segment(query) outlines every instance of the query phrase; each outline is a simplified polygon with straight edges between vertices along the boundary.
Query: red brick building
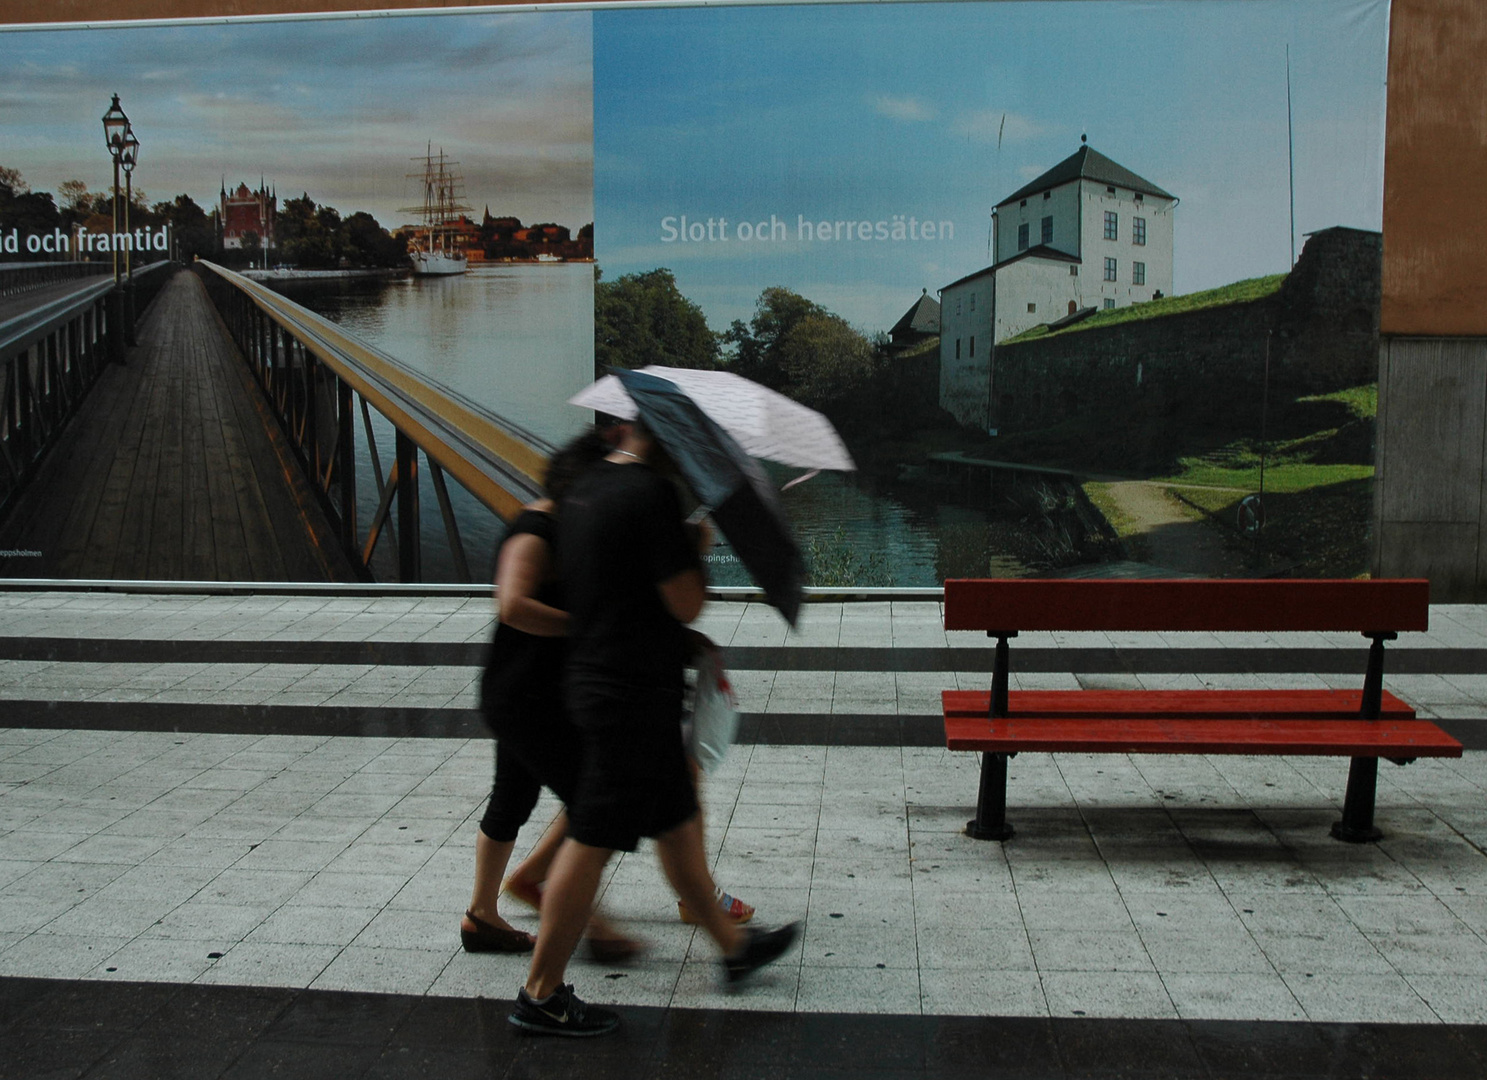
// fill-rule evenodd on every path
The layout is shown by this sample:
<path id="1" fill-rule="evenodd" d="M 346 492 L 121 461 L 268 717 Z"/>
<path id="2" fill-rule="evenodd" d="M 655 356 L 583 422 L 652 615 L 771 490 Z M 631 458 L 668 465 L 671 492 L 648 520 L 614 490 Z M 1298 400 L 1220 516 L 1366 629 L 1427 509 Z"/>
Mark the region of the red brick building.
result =
<path id="1" fill-rule="evenodd" d="M 258 237 L 258 245 L 263 251 L 273 246 L 277 204 L 277 197 L 261 181 L 259 190 L 252 191 L 242 182 L 231 194 L 226 190 L 224 181 L 220 195 L 219 211 L 224 249 L 242 249 L 244 235 L 251 233 Z"/>

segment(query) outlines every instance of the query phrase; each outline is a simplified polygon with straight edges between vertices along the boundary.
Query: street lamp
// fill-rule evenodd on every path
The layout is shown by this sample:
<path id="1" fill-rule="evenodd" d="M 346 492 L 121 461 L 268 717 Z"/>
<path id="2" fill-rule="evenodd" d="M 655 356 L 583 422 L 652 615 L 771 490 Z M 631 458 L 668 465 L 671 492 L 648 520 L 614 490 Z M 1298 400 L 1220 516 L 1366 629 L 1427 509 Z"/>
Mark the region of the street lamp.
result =
<path id="1" fill-rule="evenodd" d="M 135 345 L 135 312 L 132 276 L 132 255 L 133 243 L 130 219 L 130 210 L 132 202 L 132 172 L 137 162 L 140 143 L 129 125 L 125 131 L 119 158 L 119 164 L 125 173 L 126 191 L 124 206 L 124 233 L 128 239 L 125 246 L 126 334 L 128 344 Z"/>
<path id="2" fill-rule="evenodd" d="M 119 172 L 126 143 L 126 135 L 131 135 L 129 119 L 120 106 L 118 94 L 113 94 L 111 106 L 102 118 L 105 134 L 105 142 L 112 158 L 114 167 L 112 211 L 113 234 L 119 233 Z M 114 273 L 116 285 L 120 278 L 117 250 L 111 237 L 110 246 L 114 254 Z"/>
<path id="3" fill-rule="evenodd" d="M 126 334 L 132 336 L 132 330 L 127 329 L 122 292 L 120 288 L 120 274 L 117 245 L 119 230 L 119 174 L 126 143 L 126 134 L 131 134 L 129 120 L 120 106 L 118 94 L 113 94 L 111 106 L 102 118 L 106 145 L 113 161 L 112 234 L 110 240 L 110 249 L 113 254 L 115 289 L 109 294 L 107 311 L 110 349 L 114 361 L 123 364 L 125 360 Z"/>

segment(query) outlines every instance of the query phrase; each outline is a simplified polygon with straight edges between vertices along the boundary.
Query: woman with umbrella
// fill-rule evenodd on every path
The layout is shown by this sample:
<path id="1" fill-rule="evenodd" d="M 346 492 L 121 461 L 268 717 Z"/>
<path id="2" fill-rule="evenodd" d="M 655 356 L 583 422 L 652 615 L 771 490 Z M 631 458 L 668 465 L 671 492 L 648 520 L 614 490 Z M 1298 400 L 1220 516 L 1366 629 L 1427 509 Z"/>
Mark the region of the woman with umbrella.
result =
<path id="1" fill-rule="evenodd" d="M 702 843 L 700 817 L 680 732 L 684 668 L 690 647 L 685 628 L 701 611 L 706 594 L 698 547 L 685 531 L 677 490 L 651 466 L 662 456 L 646 428 L 631 424 L 615 450 L 578 480 L 563 503 L 559 555 L 566 581 L 570 633 L 564 692 L 571 715 L 584 736 L 584 763 L 570 817 L 569 834 L 554 863 L 542 904 L 542 924 L 529 973 L 509 1017 L 512 1024 L 535 1033 L 578 1036 L 604 1035 L 619 1025 L 617 1013 L 584 1004 L 563 981 L 567 962 L 582 933 L 604 869 L 615 850 L 633 851 L 641 837 L 654 838 L 662 867 L 677 894 L 721 949 L 726 977 L 735 981 L 773 960 L 789 948 L 798 930 L 793 924 L 771 933 L 737 925 L 718 906 Z"/>

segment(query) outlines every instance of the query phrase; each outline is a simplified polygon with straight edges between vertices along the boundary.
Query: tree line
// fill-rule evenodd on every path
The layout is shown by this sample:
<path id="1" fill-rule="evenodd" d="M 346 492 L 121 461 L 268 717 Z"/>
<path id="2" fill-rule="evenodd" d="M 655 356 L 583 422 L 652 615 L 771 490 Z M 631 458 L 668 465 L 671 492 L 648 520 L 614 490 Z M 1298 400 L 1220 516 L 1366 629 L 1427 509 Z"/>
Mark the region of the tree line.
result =
<path id="1" fill-rule="evenodd" d="M 406 259 L 406 243 L 386 230 L 368 213 L 359 211 L 343 218 L 335 208 L 316 204 L 306 193 L 279 204 L 270 258 L 303 268 L 384 267 L 400 266 Z M 67 180 L 58 185 L 56 193 L 33 191 L 18 169 L 0 166 L 0 225 L 25 232 L 71 231 L 80 224 L 95 233 L 112 232 L 113 196 L 111 191 L 91 192 L 81 180 Z M 258 253 L 257 236 L 239 250 L 222 249 L 217 210 L 206 211 L 184 192 L 169 200 L 151 202 L 143 188 L 134 187 L 129 198 L 130 229 L 169 226 L 181 259 L 188 261 L 199 256 L 234 265 L 244 264 Z"/>
<path id="2" fill-rule="evenodd" d="M 648 365 L 729 370 L 777 390 L 830 416 L 840 427 L 851 428 L 879 420 L 880 383 L 891 376 L 884 335 L 872 339 L 826 308 L 782 286 L 766 287 L 760 294 L 750 321 L 736 320 L 722 333 L 709 329 L 702 309 L 678 290 L 673 272 L 665 268 L 629 274 L 605 282 L 596 267 L 595 308 L 595 360 L 600 371 L 611 366 L 638 368 Z"/>

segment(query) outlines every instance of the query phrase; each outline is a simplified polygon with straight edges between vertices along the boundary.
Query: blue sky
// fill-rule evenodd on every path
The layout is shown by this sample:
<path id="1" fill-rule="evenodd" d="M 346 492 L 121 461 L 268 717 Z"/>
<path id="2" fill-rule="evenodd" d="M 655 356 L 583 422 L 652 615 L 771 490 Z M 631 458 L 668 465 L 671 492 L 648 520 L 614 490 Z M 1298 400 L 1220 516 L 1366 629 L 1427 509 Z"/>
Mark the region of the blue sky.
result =
<path id="1" fill-rule="evenodd" d="M 784 284 L 871 331 L 887 329 L 917 297 L 987 264 L 989 211 L 994 203 L 1079 148 L 1080 139 L 1182 199 L 1176 213 L 1175 292 L 1189 292 L 1287 268 L 1290 260 L 1285 65 L 1289 44 L 1295 121 L 1297 235 L 1333 225 L 1381 228 L 1387 0 L 1037 0 L 1033 1 L 602 10 L 594 14 L 596 252 L 607 277 L 667 265 L 717 329 L 749 314 L 762 287 Z M 890 221 L 895 214 L 953 222 L 954 239 L 918 242 L 795 242 L 797 219 Z M 662 220 L 686 214 L 690 220 L 785 220 L 791 241 L 663 243 Z"/>
<path id="2" fill-rule="evenodd" d="M 261 173 L 283 199 L 304 193 L 345 213 L 368 209 L 387 227 L 409 219 L 398 209 L 419 201 L 419 187 L 405 177 L 429 141 L 459 161 L 474 208 L 577 227 L 592 220 L 591 42 L 588 12 L 505 13 L 311 20 L 0 33 L 0 164 L 19 169 L 33 189 L 54 192 L 61 181 L 76 178 L 101 191 L 112 182 L 100 119 L 117 92 L 143 146 L 134 179 L 153 201 L 186 192 L 205 206 L 214 205 L 222 178 L 256 186 Z"/>

